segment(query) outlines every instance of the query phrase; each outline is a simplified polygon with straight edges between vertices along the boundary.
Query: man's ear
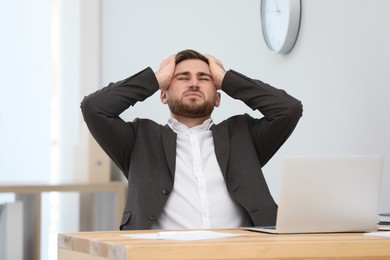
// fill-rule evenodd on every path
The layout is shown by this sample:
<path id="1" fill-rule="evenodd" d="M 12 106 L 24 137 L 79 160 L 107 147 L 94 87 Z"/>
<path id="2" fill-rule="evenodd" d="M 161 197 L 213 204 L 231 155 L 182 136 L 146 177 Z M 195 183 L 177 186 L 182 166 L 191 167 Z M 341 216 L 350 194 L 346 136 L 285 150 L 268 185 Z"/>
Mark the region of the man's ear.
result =
<path id="1" fill-rule="evenodd" d="M 221 93 L 220 92 L 216 92 L 215 102 L 214 105 L 215 107 L 219 107 L 221 100 Z"/>
<path id="2" fill-rule="evenodd" d="M 167 104 L 167 94 L 165 90 L 161 90 L 160 95 L 160 99 L 163 104 Z"/>

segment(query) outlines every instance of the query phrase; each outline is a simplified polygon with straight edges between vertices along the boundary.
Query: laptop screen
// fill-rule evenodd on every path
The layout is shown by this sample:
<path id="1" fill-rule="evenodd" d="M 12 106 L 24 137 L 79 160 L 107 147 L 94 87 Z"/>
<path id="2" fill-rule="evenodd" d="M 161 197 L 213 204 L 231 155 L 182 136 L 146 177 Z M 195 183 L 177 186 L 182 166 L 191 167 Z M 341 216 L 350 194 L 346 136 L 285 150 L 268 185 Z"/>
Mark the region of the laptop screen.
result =
<path id="1" fill-rule="evenodd" d="M 278 233 L 337 232 L 352 232 L 376 230 L 378 214 L 378 206 L 383 164 L 383 156 L 375 155 L 345 155 L 341 156 L 300 156 L 288 157 L 284 159 L 279 198 L 279 203 L 276 228 Z"/>

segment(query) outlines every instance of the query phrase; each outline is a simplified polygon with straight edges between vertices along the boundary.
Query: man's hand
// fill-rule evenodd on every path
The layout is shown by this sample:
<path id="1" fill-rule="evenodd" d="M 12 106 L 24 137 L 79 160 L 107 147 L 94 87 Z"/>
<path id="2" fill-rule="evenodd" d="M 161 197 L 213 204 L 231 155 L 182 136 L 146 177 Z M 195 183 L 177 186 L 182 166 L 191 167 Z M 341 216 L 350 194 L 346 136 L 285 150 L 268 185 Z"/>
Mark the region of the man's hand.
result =
<path id="1" fill-rule="evenodd" d="M 208 54 L 204 54 L 204 56 L 208 59 L 210 71 L 215 85 L 217 89 L 221 89 L 223 79 L 226 73 L 226 72 L 223 65 L 221 61 L 212 56 Z"/>
<path id="2" fill-rule="evenodd" d="M 175 68 L 175 56 L 177 55 L 172 55 L 161 62 L 159 68 L 155 73 L 157 79 L 159 84 L 159 88 L 162 90 L 167 90 L 171 83 L 173 76 Z"/>

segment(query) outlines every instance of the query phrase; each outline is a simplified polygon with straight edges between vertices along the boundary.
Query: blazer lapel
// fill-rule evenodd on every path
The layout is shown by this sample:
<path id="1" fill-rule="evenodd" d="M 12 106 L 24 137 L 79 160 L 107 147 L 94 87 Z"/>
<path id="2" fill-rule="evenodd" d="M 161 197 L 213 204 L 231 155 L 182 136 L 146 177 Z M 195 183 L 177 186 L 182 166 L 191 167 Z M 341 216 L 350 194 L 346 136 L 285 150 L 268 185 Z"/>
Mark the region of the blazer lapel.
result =
<path id="1" fill-rule="evenodd" d="M 213 135 L 215 149 L 216 157 L 224 177 L 225 177 L 226 180 L 226 175 L 227 165 L 229 153 L 229 137 L 227 124 L 223 124 L 213 125 L 211 128 Z"/>
<path id="2" fill-rule="evenodd" d="M 173 177 L 174 177 L 175 170 L 176 154 L 176 133 L 174 133 L 168 125 L 165 125 L 162 129 L 163 144 L 165 152 L 166 159 L 168 164 L 168 166 Z"/>

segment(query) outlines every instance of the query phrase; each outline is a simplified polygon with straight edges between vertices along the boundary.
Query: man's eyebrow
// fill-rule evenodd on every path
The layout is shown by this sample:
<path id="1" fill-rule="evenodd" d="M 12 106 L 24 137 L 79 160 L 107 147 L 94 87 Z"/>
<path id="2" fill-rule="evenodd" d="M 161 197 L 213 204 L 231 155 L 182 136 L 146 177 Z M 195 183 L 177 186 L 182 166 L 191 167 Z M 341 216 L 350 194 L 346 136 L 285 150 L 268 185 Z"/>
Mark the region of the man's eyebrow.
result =
<path id="1" fill-rule="evenodd" d="M 181 76 L 189 76 L 191 73 L 187 71 L 183 71 L 185 72 L 179 72 L 174 75 L 174 77 Z M 207 76 L 211 78 L 211 74 L 210 74 L 206 72 L 198 72 L 197 75 L 199 77 L 203 76 Z"/>
<path id="2" fill-rule="evenodd" d="M 196 74 L 199 76 L 207 76 L 211 78 L 211 74 L 204 72 L 200 72 Z"/>
<path id="3" fill-rule="evenodd" d="M 189 76 L 190 74 L 190 72 L 178 72 L 180 73 L 176 73 L 174 76 L 174 77 L 181 76 Z"/>

